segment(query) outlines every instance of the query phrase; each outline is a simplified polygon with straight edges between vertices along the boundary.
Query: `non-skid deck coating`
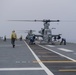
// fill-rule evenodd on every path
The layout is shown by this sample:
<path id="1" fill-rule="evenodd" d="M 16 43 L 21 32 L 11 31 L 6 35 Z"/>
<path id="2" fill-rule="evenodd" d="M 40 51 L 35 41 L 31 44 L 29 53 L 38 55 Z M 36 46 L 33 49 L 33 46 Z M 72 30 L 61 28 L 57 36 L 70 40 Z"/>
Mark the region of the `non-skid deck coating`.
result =
<path id="1" fill-rule="evenodd" d="M 68 44 L 64 46 L 65 45 L 35 45 L 37 44 L 33 45 L 28 45 L 26 42 L 17 40 L 16 43 L 16 47 L 14 48 L 12 48 L 11 42 L 12 41 L 8 40 L 5 42 L 1 40 L 0 41 L 0 75 L 76 75 L 76 50 L 75 52 L 76 48 L 75 46 L 76 44 Z"/>
<path id="2" fill-rule="evenodd" d="M 1 40 L 0 41 L 0 75 L 48 75 L 52 74 L 53 75 L 50 71 L 51 70 L 48 70 L 46 66 L 41 63 L 33 63 L 33 61 L 38 61 L 36 60 L 40 61 L 39 60 L 34 53 L 27 44 L 26 42 L 17 40 L 16 42 L 16 46 L 14 49 L 11 44 L 11 40 L 8 40 L 5 42 Z M 47 70 L 48 72 L 49 73 L 46 72 Z"/>
<path id="3" fill-rule="evenodd" d="M 44 64 L 44 65 L 50 69 L 50 71 L 52 71 L 54 75 L 76 75 L 76 57 L 75 59 L 76 55 L 73 55 L 76 53 L 75 49 L 76 51 L 76 46 L 75 48 L 76 44 L 68 44 L 66 45 L 37 45 L 33 46 L 35 45 L 30 45 L 30 46 L 32 49 Z M 34 61 L 34 63 L 37 63 L 41 61 L 39 61 Z M 63 47 L 63 51 L 57 49 L 61 48 L 62 49 Z M 68 52 L 71 50 L 72 50 L 72 52 Z M 66 51 L 64 51 L 65 48 Z"/>

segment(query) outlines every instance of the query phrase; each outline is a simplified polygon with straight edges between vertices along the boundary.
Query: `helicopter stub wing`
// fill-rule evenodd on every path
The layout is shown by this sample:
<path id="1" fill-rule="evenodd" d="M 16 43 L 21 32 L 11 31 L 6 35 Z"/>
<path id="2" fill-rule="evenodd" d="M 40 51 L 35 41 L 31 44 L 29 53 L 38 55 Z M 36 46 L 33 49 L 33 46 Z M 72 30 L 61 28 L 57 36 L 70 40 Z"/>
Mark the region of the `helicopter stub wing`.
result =
<path id="1" fill-rule="evenodd" d="M 58 34 L 56 35 L 52 35 L 52 37 L 57 37 L 63 34 Z"/>
<path id="2" fill-rule="evenodd" d="M 35 37 L 43 37 L 43 35 L 36 35 L 35 33 Z"/>

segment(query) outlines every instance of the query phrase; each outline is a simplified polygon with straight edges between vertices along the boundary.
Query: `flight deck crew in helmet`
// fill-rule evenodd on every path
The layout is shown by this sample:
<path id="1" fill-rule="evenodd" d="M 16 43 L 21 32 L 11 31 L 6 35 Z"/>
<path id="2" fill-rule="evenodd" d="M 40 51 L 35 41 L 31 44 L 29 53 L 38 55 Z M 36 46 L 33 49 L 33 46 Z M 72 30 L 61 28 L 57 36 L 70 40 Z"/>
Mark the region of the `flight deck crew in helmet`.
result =
<path id="1" fill-rule="evenodd" d="M 17 38 L 17 34 L 16 36 L 15 30 L 13 30 L 11 36 L 11 42 L 14 49 L 15 45 L 15 41 Z"/>

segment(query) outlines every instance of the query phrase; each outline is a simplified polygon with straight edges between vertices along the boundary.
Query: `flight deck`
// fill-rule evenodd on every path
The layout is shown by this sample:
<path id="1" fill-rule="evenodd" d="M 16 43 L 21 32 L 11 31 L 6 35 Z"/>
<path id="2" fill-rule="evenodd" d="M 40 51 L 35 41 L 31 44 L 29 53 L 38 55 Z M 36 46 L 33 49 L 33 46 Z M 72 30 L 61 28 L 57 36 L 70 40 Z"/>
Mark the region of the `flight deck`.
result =
<path id="1" fill-rule="evenodd" d="M 76 75 L 76 60 L 75 62 L 76 58 L 76 44 L 67 43 L 67 45 L 41 45 L 37 43 L 38 44 L 33 45 L 29 45 L 26 41 L 22 41 L 18 40 L 16 42 L 16 46 L 14 49 L 11 44 L 11 40 L 10 39 L 5 41 L 1 40 L 0 41 L 0 75 Z"/>

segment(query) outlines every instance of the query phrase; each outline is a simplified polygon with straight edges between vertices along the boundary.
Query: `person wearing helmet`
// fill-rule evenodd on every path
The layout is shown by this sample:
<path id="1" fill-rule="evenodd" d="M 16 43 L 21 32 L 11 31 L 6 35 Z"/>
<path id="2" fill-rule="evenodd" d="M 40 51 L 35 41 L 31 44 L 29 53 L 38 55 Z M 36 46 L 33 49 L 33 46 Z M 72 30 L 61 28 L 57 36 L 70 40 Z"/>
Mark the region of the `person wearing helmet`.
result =
<path id="1" fill-rule="evenodd" d="M 17 38 L 17 34 L 16 36 L 15 30 L 13 30 L 11 36 L 11 43 L 14 49 L 15 45 L 15 41 Z"/>

